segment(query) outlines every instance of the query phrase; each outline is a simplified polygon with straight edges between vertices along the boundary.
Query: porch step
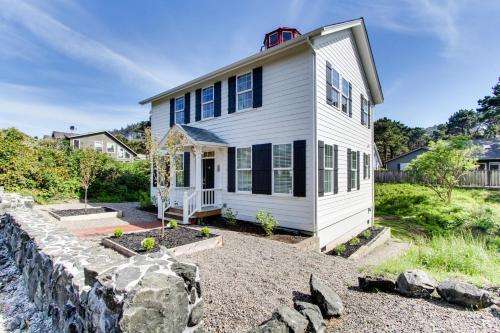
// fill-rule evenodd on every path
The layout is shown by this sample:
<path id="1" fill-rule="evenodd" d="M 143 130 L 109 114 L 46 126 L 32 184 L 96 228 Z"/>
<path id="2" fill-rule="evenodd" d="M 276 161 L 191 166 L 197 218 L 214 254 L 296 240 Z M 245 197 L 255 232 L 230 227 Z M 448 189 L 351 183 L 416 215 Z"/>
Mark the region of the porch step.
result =
<path id="1" fill-rule="evenodd" d="M 215 207 L 204 207 L 201 211 L 194 213 L 194 215 L 193 216 L 189 218 L 189 222 L 192 223 L 196 223 L 198 219 L 199 219 L 212 216 L 217 216 L 221 215 L 221 208 Z M 180 207 L 170 207 L 168 211 L 166 212 L 165 213 L 165 217 L 170 218 L 176 219 L 180 221 L 184 220 L 183 219 L 183 209 Z"/>
<path id="2" fill-rule="evenodd" d="M 181 224 L 183 221 L 183 216 L 182 209 L 180 213 L 175 211 L 170 211 L 170 210 L 166 212 L 165 213 L 165 217 L 169 219 L 173 219 L 179 221 Z M 192 217 L 190 219 L 189 217 L 189 222 L 194 224 L 195 223 L 197 222 L 196 218 Z"/>

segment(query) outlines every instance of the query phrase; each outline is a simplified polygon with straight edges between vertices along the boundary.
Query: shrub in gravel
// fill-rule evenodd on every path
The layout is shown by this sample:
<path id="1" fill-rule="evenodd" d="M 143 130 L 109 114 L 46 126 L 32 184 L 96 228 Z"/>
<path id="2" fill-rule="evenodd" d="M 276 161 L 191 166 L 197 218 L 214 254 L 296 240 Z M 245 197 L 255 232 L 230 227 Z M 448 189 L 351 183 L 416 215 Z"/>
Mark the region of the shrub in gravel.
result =
<path id="1" fill-rule="evenodd" d="M 256 216 L 256 222 L 260 224 L 264 230 L 266 234 L 266 235 L 270 236 L 272 235 L 274 230 L 279 224 L 277 220 L 269 213 L 264 210 L 259 210 Z"/>
<path id="2" fill-rule="evenodd" d="M 175 229 L 178 227 L 178 224 L 176 220 L 170 220 L 169 224 L 170 228 Z"/>
<path id="3" fill-rule="evenodd" d="M 141 243 L 142 246 L 144 250 L 149 251 L 153 249 L 155 245 L 155 239 L 151 237 L 146 237 Z"/>
<path id="4" fill-rule="evenodd" d="M 225 212 L 224 211 L 224 216 L 225 220 L 228 225 L 235 225 L 237 220 L 236 219 L 238 212 L 233 211 L 231 208 L 227 208 Z"/>
<path id="5" fill-rule="evenodd" d="M 360 239 L 358 237 L 354 237 L 349 241 L 349 245 L 354 245 L 352 246 L 360 244 Z"/>
<path id="6" fill-rule="evenodd" d="M 114 231 L 114 236 L 117 238 L 119 238 L 123 236 L 124 232 L 122 228 L 116 228 Z"/>
<path id="7" fill-rule="evenodd" d="M 345 244 L 340 244 L 336 246 L 333 250 L 335 254 L 339 255 L 343 253 L 344 251 L 345 253 L 346 248 Z"/>
<path id="8" fill-rule="evenodd" d="M 363 238 L 368 239 L 372 236 L 372 233 L 370 229 L 365 229 L 367 230 L 363 231 L 362 236 Z"/>
<path id="9" fill-rule="evenodd" d="M 204 227 L 200 229 L 201 236 L 204 237 L 208 237 L 210 235 L 210 231 L 208 227 Z"/>

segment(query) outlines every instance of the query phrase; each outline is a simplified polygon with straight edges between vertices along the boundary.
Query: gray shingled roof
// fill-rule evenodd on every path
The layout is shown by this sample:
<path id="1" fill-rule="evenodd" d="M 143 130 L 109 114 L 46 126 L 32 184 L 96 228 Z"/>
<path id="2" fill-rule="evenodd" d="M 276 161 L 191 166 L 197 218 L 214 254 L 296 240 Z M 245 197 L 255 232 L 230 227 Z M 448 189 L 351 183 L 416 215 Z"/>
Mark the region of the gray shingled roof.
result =
<path id="1" fill-rule="evenodd" d="M 187 133 L 187 135 L 195 141 L 206 142 L 208 142 L 220 144 L 227 144 L 225 141 L 220 138 L 215 134 L 205 129 L 198 128 L 185 125 L 181 125 L 182 129 Z"/>
<path id="2" fill-rule="evenodd" d="M 496 159 L 500 159 L 500 138 L 496 138 L 498 139 L 479 139 L 473 140 L 474 144 L 479 146 L 482 147 L 482 151 L 478 154 L 477 155 L 478 159 L 483 160 Z"/>

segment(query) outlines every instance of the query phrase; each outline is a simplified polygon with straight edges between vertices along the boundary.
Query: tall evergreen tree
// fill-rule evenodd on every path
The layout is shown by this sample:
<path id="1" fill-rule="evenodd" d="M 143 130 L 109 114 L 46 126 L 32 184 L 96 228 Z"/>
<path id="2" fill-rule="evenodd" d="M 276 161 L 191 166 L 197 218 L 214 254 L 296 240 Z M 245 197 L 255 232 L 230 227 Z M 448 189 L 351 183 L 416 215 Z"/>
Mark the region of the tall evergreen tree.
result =
<path id="1" fill-rule="evenodd" d="M 477 110 L 479 116 L 479 120 L 484 128 L 484 136 L 488 138 L 494 138 L 500 135 L 500 77 L 499 80 L 494 87 L 492 87 L 493 92 L 493 96 L 486 96 L 478 101 L 479 107 Z"/>
<path id="2" fill-rule="evenodd" d="M 446 133 L 452 135 L 471 135 L 478 126 L 478 114 L 473 110 L 461 109 L 450 116 L 446 125 L 447 126 Z"/>

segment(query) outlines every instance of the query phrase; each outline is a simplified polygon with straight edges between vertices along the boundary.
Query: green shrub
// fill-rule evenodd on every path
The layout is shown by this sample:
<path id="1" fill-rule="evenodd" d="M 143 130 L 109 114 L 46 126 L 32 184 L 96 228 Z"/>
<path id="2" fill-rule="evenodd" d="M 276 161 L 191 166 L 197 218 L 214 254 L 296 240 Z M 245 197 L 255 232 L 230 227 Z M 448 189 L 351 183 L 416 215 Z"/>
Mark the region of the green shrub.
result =
<path id="1" fill-rule="evenodd" d="M 230 225 L 235 225 L 237 221 L 236 218 L 238 214 L 238 212 L 234 212 L 231 208 L 227 208 L 224 213 L 224 217 L 227 224 Z"/>
<path id="2" fill-rule="evenodd" d="M 272 235 L 274 230 L 279 224 L 277 220 L 269 213 L 264 210 L 259 210 L 257 214 L 256 215 L 256 222 L 260 224 L 268 237 Z"/>
<path id="3" fill-rule="evenodd" d="M 370 229 L 366 229 L 366 230 L 362 232 L 362 237 L 366 239 L 369 239 L 372 235 L 372 233 Z"/>
<path id="4" fill-rule="evenodd" d="M 148 237 L 143 240 L 142 240 L 141 244 L 143 248 L 145 251 L 149 251 L 153 249 L 155 245 L 155 239 L 151 237 Z"/>
<path id="5" fill-rule="evenodd" d="M 333 250 L 335 254 L 339 255 L 345 252 L 346 250 L 346 245 L 344 244 L 340 244 L 336 246 Z"/>
<path id="6" fill-rule="evenodd" d="M 151 196 L 150 198 L 149 192 L 143 191 L 142 191 L 138 193 L 139 203 L 140 207 L 144 209 L 146 208 L 150 208 L 152 205 Z"/>
<path id="7" fill-rule="evenodd" d="M 170 228 L 175 229 L 178 227 L 178 224 L 176 220 L 170 220 L 169 224 Z"/>
<path id="8" fill-rule="evenodd" d="M 204 227 L 200 229 L 201 236 L 204 237 L 209 237 L 210 235 L 210 231 L 208 227 Z"/>
<path id="9" fill-rule="evenodd" d="M 114 231 L 114 236 L 117 238 L 119 238 L 123 236 L 124 232 L 122 228 L 116 228 Z"/>
<path id="10" fill-rule="evenodd" d="M 349 245 L 353 245 L 352 246 L 360 244 L 361 241 L 360 240 L 358 237 L 354 237 L 349 241 Z"/>

